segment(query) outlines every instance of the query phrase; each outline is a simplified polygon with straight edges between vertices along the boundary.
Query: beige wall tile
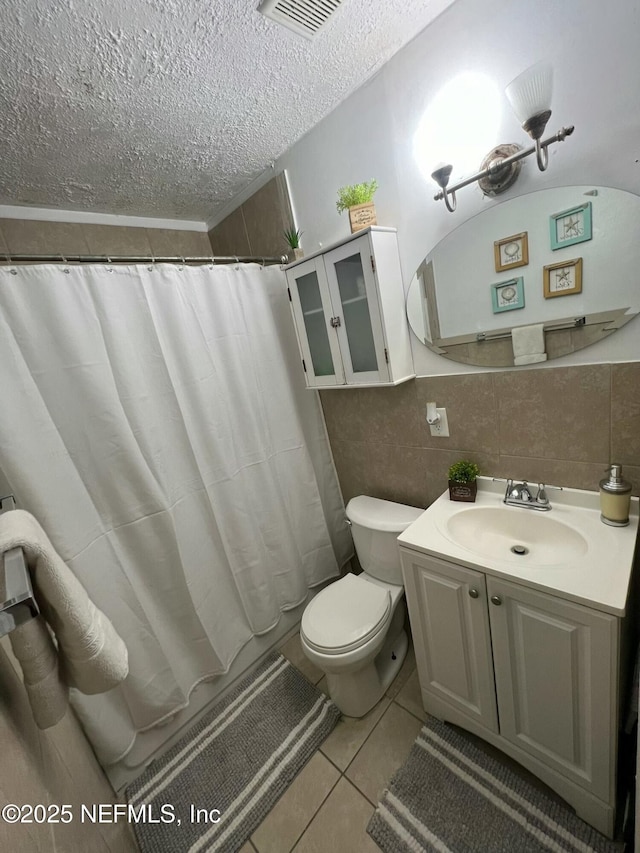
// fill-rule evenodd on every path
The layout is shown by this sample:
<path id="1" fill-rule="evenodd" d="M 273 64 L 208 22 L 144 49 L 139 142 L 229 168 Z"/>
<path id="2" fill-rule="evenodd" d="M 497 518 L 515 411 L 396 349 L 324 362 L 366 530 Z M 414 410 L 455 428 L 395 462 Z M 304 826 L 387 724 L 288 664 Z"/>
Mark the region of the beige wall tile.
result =
<path id="1" fill-rule="evenodd" d="M 188 257 L 210 256 L 212 251 L 207 232 L 185 231 L 179 230 L 146 228 L 146 234 L 151 254 L 155 256 L 179 256 Z"/>
<path id="2" fill-rule="evenodd" d="M 152 253 L 146 229 L 103 225 L 87 224 L 83 226 L 89 254 L 106 255 L 135 255 L 148 256 Z"/>
<path id="3" fill-rule="evenodd" d="M 5 240 L 4 235 L 2 228 L 2 224 L 5 220 L 0 219 L 0 254 L 4 254 L 8 253 L 8 246 Z"/>
<path id="4" fill-rule="evenodd" d="M 9 253 L 22 254 L 86 254 L 88 250 L 84 226 L 80 224 L 16 219 L 1 219 L 2 231 Z"/>
<path id="5" fill-rule="evenodd" d="M 500 458 L 496 455 L 489 455 L 474 451 L 465 451 L 463 455 L 458 450 L 428 449 L 425 453 L 425 497 L 428 506 L 448 489 L 448 468 L 462 457 L 478 464 L 481 474 L 488 476 L 500 476 Z"/>
<path id="6" fill-rule="evenodd" d="M 396 386 L 385 388 L 372 388 L 357 390 L 358 400 L 358 416 L 361 422 L 359 426 L 363 441 L 371 443 L 382 443 L 416 447 L 425 446 L 425 432 L 429 432 L 427 423 L 420 415 L 417 399 L 417 387 L 414 379 Z"/>
<path id="7" fill-rule="evenodd" d="M 610 426 L 610 367 L 606 365 L 590 365 L 582 367 L 576 367 L 506 372 L 494 375 L 499 407 L 500 452 L 508 455 L 586 461 L 606 461 L 609 454 Z"/>
<path id="8" fill-rule="evenodd" d="M 351 498 L 363 494 L 369 494 L 370 487 L 368 478 L 370 473 L 369 464 L 369 445 L 360 442 L 346 441 L 331 439 L 331 446 L 340 486 L 345 506 Z"/>
<path id="9" fill-rule="evenodd" d="M 604 476 L 605 463 L 579 462 L 564 460 L 553 460 L 530 457 L 523 457 L 502 455 L 500 459 L 500 476 L 521 479 L 525 479 L 534 483 L 541 482 L 547 484 L 597 491 L 599 482 Z M 553 492 L 549 491 L 549 497 L 553 505 Z"/>
<path id="10" fill-rule="evenodd" d="M 294 849 L 296 853 L 339 853 L 380 853 L 379 848 L 365 831 L 374 810 L 373 806 L 343 777 L 337 784 L 308 828 Z"/>
<path id="11" fill-rule="evenodd" d="M 421 448 L 408 447 L 389 444 L 371 444 L 368 460 L 367 489 L 364 493 L 370 496 L 423 508 L 428 505 L 426 486 L 427 482 L 427 452 Z"/>
<path id="12" fill-rule="evenodd" d="M 615 364 L 611 366 L 611 412 L 612 424 L 611 461 L 627 465 L 640 466 L 640 362 L 626 364 Z"/>
<path id="13" fill-rule="evenodd" d="M 493 378 L 493 374 L 471 374 L 467 375 L 421 378 L 416 381 L 416 401 L 423 425 L 423 446 L 440 449 L 471 450 L 488 454 L 495 454 L 499 451 L 498 417 L 497 403 Z M 446 437 L 431 436 L 425 417 L 426 405 L 427 401 L 435 401 L 438 407 L 446 407 L 450 436 Z"/>
<path id="14" fill-rule="evenodd" d="M 0 650 L 0 745 L 3 769 L 11 768 L 11 773 L 5 772 L 1 781 L 0 797 L 6 802 L 40 804 L 72 804 L 75 819 L 69 824 L 33 824 L 29 827 L 9 827 L 0 821 L 0 850 L 26 850 L 45 853 L 54 850 L 66 853 L 135 853 L 137 847 L 127 824 L 83 825 L 79 817 L 81 804 L 114 802 L 115 797 L 71 709 L 56 726 L 41 732 L 35 725 L 21 679 L 6 655 L 3 646 Z"/>
<path id="15" fill-rule="evenodd" d="M 284 175 L 277 175 L 242 205 L 242 210 L 250 247 L 250 255 L 278 256 L 287 252 L 288 248 L 283 232 L 293 226 L 293 218 L 289 204 Z"/>
<path id="16" fill-rule="evenodd" d="M 252 836 L 251 840 L 258 853 L 286 853 L 292 849 L 340 777 L 340 773 L 321 753 L 316 752 L 287 789 L 281 798 Z"/>
<path id="17" fill-rule="evenodd" d="M 501 477 L 515 476 L 594 491 L 608 461 L 621 461 L 636 493 L 640 493 L 640 389 L 640 361 L 628 364 L 583 366 L 421 378 L 394 388 L 360 389 L 321 392 L 322 407 L 345 503 L 359 493 L 423 506 L 432 503 L 447 487 L 447 468 L 460 457 L 479 463 L 483 475 Z M 447 408 L 451 437 L 431 437 L 423 417 L 427 400 Z"/>
<path id="18" fill-rule="evenodd" d="M 369 438 L 366 419 L 364 412 L 364 404 L 363 389 L 339 389 L 341 390 L 320 391 L 320 398 L 330 440 L 357 442 L 365 442 Z M 384 391 L 389 389 L 380 389 Z"/>
<path id="19" fill-rule="evenodd" d="M 251 255 L 251 249 L 241 207 L 237 208 L 212 230 L 208 234 L 214 254 L 222 256 Z"/>
<path id="20" fill-rule="evenodd" d="M 43 759 L 38 730 L 33 719 L 22 682 L 3 649 L 0 649 L 0 743 L 2 774 L 0 781 L 0 803 L 27 804 L 48 804 L 48 795 L 43 776 Z M 11 825 L 0 820 L 0 850 L 32 850 L 36 853 L 50 851 L 52 843 L 52 828 L 45 824 Z"/>

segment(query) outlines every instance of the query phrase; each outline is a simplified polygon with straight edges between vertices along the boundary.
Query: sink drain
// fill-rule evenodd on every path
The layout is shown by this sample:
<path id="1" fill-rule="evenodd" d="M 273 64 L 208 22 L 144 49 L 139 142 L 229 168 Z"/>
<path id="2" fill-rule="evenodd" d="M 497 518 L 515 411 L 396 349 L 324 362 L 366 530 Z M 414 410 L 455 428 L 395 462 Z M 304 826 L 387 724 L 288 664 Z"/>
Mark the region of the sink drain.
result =
<path id="1" fill-rule="evenodd" d="M 529 553 L 529 549 L 522 545 L 513 545 L 510 550 L 515 554 L 520 556 L 525 555 Z"/>

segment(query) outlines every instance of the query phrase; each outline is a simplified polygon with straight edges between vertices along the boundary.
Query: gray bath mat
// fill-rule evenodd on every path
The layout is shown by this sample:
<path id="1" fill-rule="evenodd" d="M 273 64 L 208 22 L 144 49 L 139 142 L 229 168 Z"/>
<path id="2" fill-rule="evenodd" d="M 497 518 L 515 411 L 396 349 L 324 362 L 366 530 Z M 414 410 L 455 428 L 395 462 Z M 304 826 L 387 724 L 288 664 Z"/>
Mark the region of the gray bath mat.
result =
<path id="1" fill-rule="evenodd" d="M 152 765 L 126 791 L 135 832 L 142 853 L 208 853 L 215 850 L 230 853 L 240 849 L 335 725 L 340 716 L 339 710 L 328 698 L 314 687 L 281 655 L 273 652 L 253 674 L 245 679 L 164 756 Z M 142 820 L 135 819 L 138 812 L 144 816 Z"/>
<path id="2" fill-rule="evenodd" d="M 456 730 L 430 717 L 421 731 L 406 762 L 394 777 L 372 816 L 367 831 L 385 853 L 500 853 L 539 853 L 546 851 L 621 853 L 624 846 L 610 841 L 582 821 L 566 806 L 550 797 L 504 765 L 489 756 Z"/>

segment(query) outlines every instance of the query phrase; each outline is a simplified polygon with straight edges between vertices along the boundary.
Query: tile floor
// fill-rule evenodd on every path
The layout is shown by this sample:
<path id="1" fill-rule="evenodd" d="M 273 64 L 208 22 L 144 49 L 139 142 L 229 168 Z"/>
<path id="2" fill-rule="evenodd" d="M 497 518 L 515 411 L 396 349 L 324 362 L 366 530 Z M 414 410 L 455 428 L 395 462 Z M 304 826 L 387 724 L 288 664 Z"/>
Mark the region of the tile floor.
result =
<path id="1" fill-rule="evenodd" d="M 404 762 L 425 718 L 422 708 L 414 653 L 411 647 L 400 672 L 381 701 L 366 717 L 358 720 L 343 718 L 244 846 L 239 853 L 326 853 L 330 851 L 348 851 L 352 853 L 379 853 L 379 848 L 366 833 L 366 827 L 382 792 L 393 774 Z M 310 681 L 326 692 L 323 673 L 304 657 L 298 634 L 279 649 Z"/>

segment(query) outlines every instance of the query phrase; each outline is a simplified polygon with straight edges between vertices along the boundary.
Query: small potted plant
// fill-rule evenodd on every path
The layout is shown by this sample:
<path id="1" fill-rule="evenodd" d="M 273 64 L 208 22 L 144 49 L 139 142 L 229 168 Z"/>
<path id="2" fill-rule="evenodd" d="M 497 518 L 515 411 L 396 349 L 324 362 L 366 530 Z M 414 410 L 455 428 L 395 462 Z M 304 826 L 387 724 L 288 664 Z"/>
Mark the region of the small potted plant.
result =
<path id="1" fill-rule="evenodd" d="M 293 260 L 300 260 L 304 255 L 302 248 L 300 246 L 300 239 L 303 233 L 299 230 L 292 227 L 285 230 L 284 235 L 286 241 L 289 246 L 289 256 L 293 255 Z"/>
<path id="2" fill-rule="evenodd" d="M 477 491 L 477 484 L 476 479 L 480 472 L 479 467 L 477 464 L 467 460 L 459 460 L 450 466 L 448 473 L 449 489 L 450 499 L 456 501 L 475 502 Z"/>
<path id="3" fill-rule="evenodd" d="M 345 210 L 349 210 L 349 217 L 352 234 L 371 225 L 377 224 L 375 205 L 372 200 L 378 186 L 376 179 L 368 182 L 341 187 L 338 191 L 338 200 L 336 204 L 337 209 L 340 214 Z"/>

